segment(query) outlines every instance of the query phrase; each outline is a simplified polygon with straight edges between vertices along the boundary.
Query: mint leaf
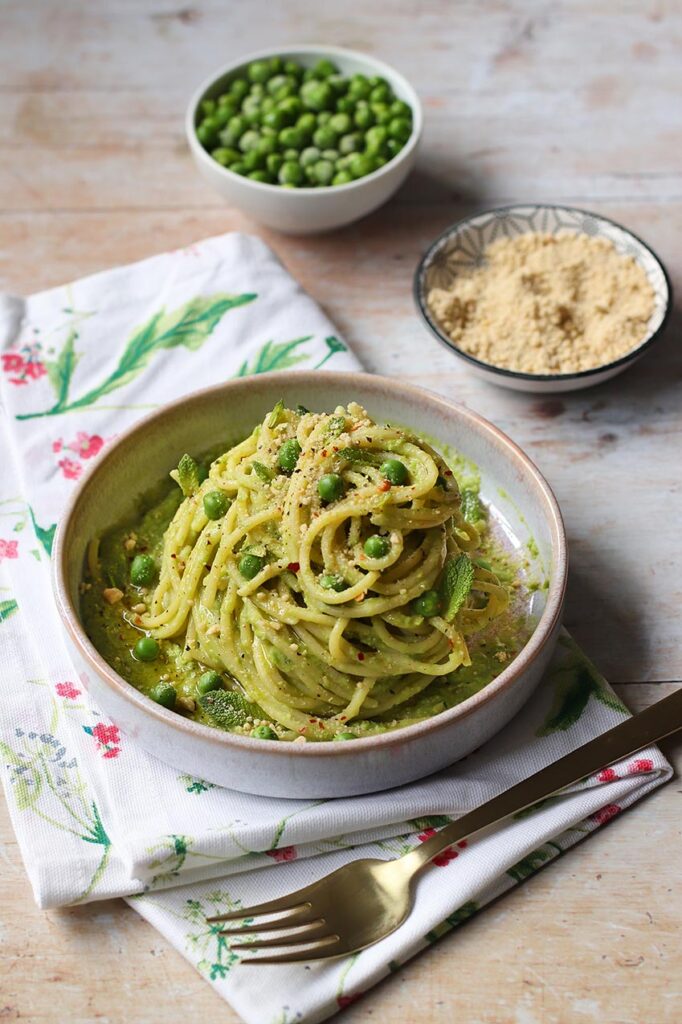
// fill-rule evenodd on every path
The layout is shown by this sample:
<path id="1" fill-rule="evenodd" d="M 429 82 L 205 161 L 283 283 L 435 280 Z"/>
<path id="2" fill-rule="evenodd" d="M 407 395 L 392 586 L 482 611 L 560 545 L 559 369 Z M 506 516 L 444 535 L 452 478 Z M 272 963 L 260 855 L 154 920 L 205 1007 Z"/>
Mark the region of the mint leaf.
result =
<path id="1" fill-rule="evenodd" d="M 448 560 L 444 568 L 441 580 L 440 589 L 444 607 L 443 618 L 448 622 L 453 621 L 464 602 L 472 587 L 474 576 L 474 567 L 467 554 L 460 554 L 457 558 Z"/>
<path id="2" fill-rule="evenodd" d="M 259 461 L 253 460 L 252 465 L 254 471 L 259 478 L 265 483 L 271 482 L 274 476 L 273 471 Z"/>
<path id="3" fill-rule="evenodd" d="M 170 475 L 179 485 L 185 497 L 193 495 L 199 488 L 201 481 L 201 470 L 198 464 L 194 458 L 188 454 L 184 454 L 181 459 L 176 470 L 171 471 Z"/>
<path id="4" fill-rule="evenodd" d="M 337 454 L 342 458 L 354 464 L 370 464 L 378 461 L 378 456 L 373 452 L 368 449 L 356 448 L 349 447 L 340 450 Z"/>
<path id="5" fill-rule="evenodd" d="M 235 691 L 216 690 L 199 697 L 199 703 L 202 709 L 211 720 L 214 725 L 224 729 L 232 729 L 239 726 L 243 726 L 249 718 L 259 718 L 264 715 L 256 705 L 252 704 L 244 697 Z"/>
<path id="6" fill-rule="evenodd" d="M 464 489 L 461 493 L 461 511 L 464 518 L 468 523 L 474 524 L 478 522 L 483 518 L 481 502 L 476 491 L 469 489 Z"/>

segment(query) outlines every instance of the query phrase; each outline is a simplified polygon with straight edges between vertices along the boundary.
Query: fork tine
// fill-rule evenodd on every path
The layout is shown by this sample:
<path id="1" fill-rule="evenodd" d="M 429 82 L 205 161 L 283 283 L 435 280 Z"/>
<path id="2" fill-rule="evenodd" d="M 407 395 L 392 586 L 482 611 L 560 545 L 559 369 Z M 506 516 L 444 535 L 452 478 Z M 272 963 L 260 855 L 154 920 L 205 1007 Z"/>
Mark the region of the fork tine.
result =
<path id="1" fill-rule="evenodd" d="M 236 936 L 287 929 L 297 934 L 309 931 L 318 926 L 325 923 L 323 918 L 302 919 L 297 915 L 291 915 L 261 924 L 256 923 L 252 925 L 242 926 L 237 925 L 221 929 L 219 935 Z"/>
<path id="2" fill-rule="evenodd" d="M 262 957 L 247 958 L 239 960 L 241 964 L 269 964 L 303 962 L 334 957 L 347 954 L 347 950 L 341 946 L 339 936 L 335 935 L 320 939 L 313 943 L 301 943 L 297 945 L 306 947 L 300 950 L 294 947 L 290 951 L 279 954 L 272 954 Z M 258 946 L 244 945 L 244 948 L 254 952 L 258 952 Z M 241 948 L 232 945 L 232 949 Z"/>
<path id="3" fill-rule="evenodd" d="M 281 912 L 290 912 L 308 909 L 312 906 L 309 901 L 305 901 L 291 905 L 291 894 L 280 898 L 249 907 L 205 918 L 208 923 L 216 923 L 233 920 L 241 920 L 265 914 Z"/>
<path id="4" fill-rule="evenodd" d="M 340 936 L 324 934 L 325 922 L 321 921 L 313 927 L 306 926 L 306 931 L 299 931 L 295 933 L 268 938 L 261 940 L 257 939 L 253 942 L 237 943 L 230 943 L 230 950 L 245 949 L 253 952 L 263 949 L 270 948 L 308 945 L 317 939 L 337 942 Z"/>

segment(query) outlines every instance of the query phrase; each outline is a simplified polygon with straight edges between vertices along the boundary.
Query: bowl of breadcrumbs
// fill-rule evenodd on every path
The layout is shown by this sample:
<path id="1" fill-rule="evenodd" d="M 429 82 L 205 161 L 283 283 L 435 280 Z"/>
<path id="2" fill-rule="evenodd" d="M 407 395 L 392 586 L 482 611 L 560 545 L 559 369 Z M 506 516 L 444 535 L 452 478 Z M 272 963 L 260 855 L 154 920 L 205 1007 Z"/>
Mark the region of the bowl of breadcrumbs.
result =
<path id="1" fill-rule="evenodd" d="M 569 207 L 545 205 L 517 205 L 481 213 L 454 224 L 435 241 L 422 258 L 415 274 L 415 297 L 419 311 L 435 336 L 479 375 L 496 384 L 519 390 L 550 393 L 592 386 L 618 374 L 638 360 L 662 332 L 671 306 L 671 287 L 664 267 L 654 253 L 630 231 L 604 217 Z"/>

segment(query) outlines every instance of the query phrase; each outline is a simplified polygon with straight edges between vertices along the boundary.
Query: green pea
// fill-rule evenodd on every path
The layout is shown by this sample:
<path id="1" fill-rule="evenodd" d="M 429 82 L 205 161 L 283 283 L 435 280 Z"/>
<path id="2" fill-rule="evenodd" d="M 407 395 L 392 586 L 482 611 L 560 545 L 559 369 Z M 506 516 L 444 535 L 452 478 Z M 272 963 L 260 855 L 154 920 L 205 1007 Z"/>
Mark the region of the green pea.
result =
<path id="1" fill-rule="evenodd" d="M 283 157 L 279 154 L 275 152 L 267 156 L 266 161 L 266 165 L 268 172 L 272 175 L 276 176 L 281 168 L 283 161 Z"/>
<path id="2" fill-rule="evenodd" d="M 158 643 L 154 638 L 147 636 L 142 636 L 136 643 L 133 649 L 134 656 L 138 661 L 149 662 L 154 661 L 158 656 L 160 648 Z"/>
<path id="3" fill-rule="evenodd" d="M 249 84 L 244 78 L 238 78 L 233 80 L 230 86 L 230 94 L 238 100 L 242 99 L 249 93 Z"/>
<path id="4" fill-rule="evenodd" d="M 247 177 L 252 180 L 268 184 L 275 184 L 274 176 L 271 173 L 264 169 L 258 169 L 248 173 Z"/>
<path id="5" fill-rule="evenodd" d="M 365 138 L 366 151 L 377 156 L 383 153 L 388 137 L 387 131 L 384 126 L 376 125 L 368 129 Z"/>
<path id="6" fill-rule="evenodd" d="M 270 76 L 270 68 L 267 61 L 260 60 L 252 62 L 248 67 L 247 72 L 248 77 L 251 82 L 264 83 Z"/>
<path id="7" fill-rule="evenodd" d="M 276 732 L 268 725 L 262 725 L 252 729 L 251 736 L 254 738 L 265 740 L 278 740 L 279 738 Z"/>
<path id="8" fill-rule="evenodd" d="M 334 734 L 333 741 L 344 741 L 353 740 L 357 737 L 351 732 L 345 731 Z"/>
<path id="9" fill-rule="evenodd" d="M 355 108 L 355 100 L 349 96 L 342 96 L 337 100 L 336 107 L 337 112 L 342 113 L 347 113 L 349 114 L 353 112 Z"/>
<path id="10" fill-rule="evenodd" d="M 301 78 L 303 74 L 303 68 L 297 62 L 289 60 L 284 62 L 284 65 L 283 69 L 285 73 L 297 79 Z"/>
<path id="11" fill-rule="evenodd" d="M 300 97 L 304 107 L 310 110 L 319 111 L 327 110 L 332 105 L 334 98 L 333 89 L 325 82 L 312 79 L 303 83 L 301 88 Z"/>
<path id="12" fill-rule="evenodd" d="M 278 108 L 285 114 L 288 119 L 288 123 L 293 123 L 303 111 L 303 105 L 301 99 L 296 96 L 290 96 L 281 100 L 278 104 Z"/>
<path id="13" fill-rule="evenodd" d="M 349 165 L 349 169 L 354 178 L 360 178 L 372 173 L 375 169 L 375 163 L 372 157 L 367 154 L 357 153 L 353 153 Z"/>
<path id="14" fill-rule="evenodd" d="M 343 577 L 337 573 L 324 573 L 319 579 L 319 583 L 322 588 L 335 591 L 336 592 L 341 592 L 347 588 L 347 584 Z"/>
<path id="15" fill-rule="evenodd" d="M 277 107 L 276 108 L 266 111 L 263 116 L 262 121 L 263 125 L 280 131 L 286 124 L 288 119 L 286 113 Z"/>
<path id="16" fill-rule="evenodd" d="M 281 166 L 278 173 L 278 179 L 281 185 L 285 185 L 298 186 L 302 184 L 304 177 L 303 170 L 298 162 L 294 160 L 288 159 Z"/>
<path id="17" fill-rule="evenodd" d="M 300 158 L 301 165 L 305 168 L 314 164 L 320 159 L 320 150 L 314 146 L 305 148 L 301 153 Z"/>
<path id="18" fill-rule="evenodd" d="M 380 471 L 383 476 L 392 484 L 397 485 L 402 485 L 406 483 L 409 476 L 407 468 L 404 463 L 396 459 L 388 459 L 381 464 Z"/>
<path id="19" fill-rule="evenodd" d="M 391 137 L 396 139 L 401 142 L 406 142 L 411 135 L 412 129 L 410 122 L 404 118 L 393 118 L 388 126 L 388 132 Z"/>
<path id="20" fill-rule="evenodd" d="M 384 77 L 380 76 L 369 76 L 368 80 L 370 87 L 373 88 L 379 85 L 388 85 L 387 81 Z"/>
<path id="21" fill-rule="evenodd" d="M 216 108 L 216 101 L 213 99 L 206 99 L 202 100 L 200 105 L 203 114 L 207 116 L 212 114 Z"/>
<path id="22" fill-rule="evenodd" d="M 289 83 L 294 83 L 294 79 L 286 74 L 274 74 L 267 83 L 267 90 L 270 94 L 272 96 L 283 86 Z"/>
<path id="23" fill-rule="evenodd" d="M 212 124 L 207 125 L 204 121 L 196 129 L 196 135 L 198 140 L 205 148 L 209 148 L 215 143 L 216 137 L 216 131 Z"/>
<path id="24" fill-rule="evenodd" d="M 198 682 L 197 687 L 199 694 L 203 695 L 209 692 L 223 688 L 223 677 L 216 671 L 211 670 L 202 674 Z"/>
<path id="25" fill-rule="evenodd" d="M 248 174 L 248 170 L 243 161 L 239 161 L 231 165 L 230 170 L 234 173 L 244 176 Z"/>
<path id="26" fill-rule="evenodd" d="M 223 491 L 216 490 L 208 492 L 203 499 L 203 505 L 206 516 L 211 520 L 219 520 L 225 515 L 230 506 L 230 501 Z"/>
<path id="27" fill-rule="evenodd" d="M 249 127 L 254 127 L 260 124 L 263 115 L 260 106 L 260 102 L 257 100 L 248 101 L 252 98 L 247 98 L 247 99 L 242 106 L 242 116 Z"/>
<path id="28" fill-rule="evenodd" d="M 386 150 L 390 157 L 395 156 L 403 148 L 403 144 L 396 139 L 392 138 L 388 138 L 386 145 Z"/>
<path id="29" fill-rule="evenodd" d="M 372 126 L 375 122 L 375 116 L 369 107 L 357 107 L 354 117 L 354 122 L 356 126 L 362 130 L 364 130 Z"/>
<path id="30" fill-rule="evenodd" d="M 293 81 L 287 81 L 281 85 L 274 94 L 274 99 L 278 102 L 295 95 L 297 84 Z"/>
<path id="31" fill-rule="evenodd" d="M 138 554 L 133 559 L 130 570 L 130 580 L 133 585 L 139 587 L 145 587 L 151 585 L 155 580 L 157 573 L 157 567 L 154 558 L 148 554 Z"/>
<path id="32" fill-rule="evenodd" d="M 284 71 L 285 71 L 284 62 L 282 58 L 278 56 L 275 56 L 269 59 L 269 64 L 270 72 L 273 76 Z"/>
<path id="33" fill-rule="evenodd" d="M 172 685 L 161 683 L 152 689 L 150 693 L 151 698 L 157 703 L 166 708 L 172 710 L 175 706 L 177 695 L 176 689 Z"/>
<path id="34" fill-rule="evenodd" d="M 254 579 L 262 569 L 266 559 L 251 553 L 246 553 L 241 556 L 239 563 L 239 572 L 245 579 L 250 580 Z"/>
<path id="35" fill-rule="evenodd" d="M 393 117 L 404 118 L 408 120 L 412 120 L 412 111 L 408 104 L 400 100 L 394 100 L 390 105 L 390 111 Z"/>
<path id="36" fill-rule="evenodd" d="M 318 482 L 318 493 L 321 499 L 326 502 L 331 502 L 336 500 L 342 496 L 344 492 L 344 484 L 342 478 L 338 474 L 333 473 L 323 475 Z"/>
<path id="37" fill-rule="evenodd" d="M 297 462 L 302 450 L 298 441 L 294 437 L 284 442 L 279 451 L 278 456 L 278 464 L 285 473 L 292 473 L 296 467 Z"/>
<path id="38" fill-rule="evenodd" d="M 333 148 L 322 150 L 321 154 L 321 158 L 324 160 L 331 161 L 334 165 L 338 159 L 340 154 L 338 150 Z"/>
<path id="39" fill-rule="evenodd" d="M 285 127 L 280 132 L 278 138 L 281 145 L 286 149 L 293 149 L 297 150 L 302 149 L 305 144 L 305 136 L 297 127 Z"/>
<path id="40" fill-rule="evenodd" d="M 440 596 L 436 590 L 427 590 L 413 601 L 413 608 L 416 614 L 428 618 L 435 616 L 439 613 L 441 603 Z"/>
<path id="41" fill-rule="evenodd" d="M 386 103 L 390 101 L 392 96 L 390 88 L 386 83 L 380 84 L 371 89 L 369 97 L 370 101 L 377 103 Z"/>
<path id="42" fill-rule="evenodd" d="M 253 129 L 246 130 L 239 141 L 239 147 L 242 152 L 245 153 L 252 149 L 256 149 L 261 141 L 260 133 Z"/>
<path id="43" fill-rule="evenodd" d="M 313 144 L 321 149 L 331 148 L 335 146 L 337 141 L 337 135 L 329 125 L 322 125 L 317 128 L 313 135 Z"/>
<path id="44" fill-rule="evenodd" d="M 334 176 L 331 183 L 334 186 L 342 185 L 350 183 L 353 179 L 353 178 L 349 171 L 343 169 L 338 171 Z"/>
<path id="45" fill-rule="evenodd" d="M 276 152 L 277 150 L 277 139 L 275 136 L 265 135 L 261 133 L 260 139 L 256 147 L 256 151 L 265 157 Z"/>
<path id="46" fill-rule="evenodd" d="M 361 149 L 362 139 L 358 132 L 343 135 L 338 144 L 341 155 L 348 155 Z"/>
<path id="47" fill-rule="evenodd" d="M 274 98 L 268 95 L 267 95 L 262 98 L 260 105 L 261 115 L 261 124 L 263 118 L 266 113 L 271 111 L 276 108 L 276 102 Z"/>
<path id="48" fill-rule="evenodd" d="M 335 113 L 330 119 L 328 123 L 331 130 L 332 130 L 338 135 L 343 135 L 349 132 L 352 126 L 351 119 L 347 113 Z"/>
<path id="49" fill-rule="evenodd" d="M 368 97 L 371 91 L 371 86 L 365 75 L 356 74 L 351 77 L 348 90 L 348 95 L 356 99 Z"/>
<path id="50" fill-rule="evenodd" d="M 313 165 L 313 177 L 316 182 L 321 185 L 328 185 L 331 183 L 335 170 L 333 162 L 329 160 L 322 159 Z"/>
<path id="51" fill-rule="evenodd" d="M 376 124 L 386 126 L 391 120 L 394 115 L 391 112 L 390 107 L 386 104 L 376 104 L 372 103 L 370 108 L 374 115 Z"/>
<path id="52" fill-rule="evenodd" d="M 260 99 L 264 98 L 265 92 L 265 86 L 261 83 L 255 83 L 251 85 L 249 94 Z"/>
<path id="53" fill-rule="evenodd" d="M 340 96 L 346 93 L 348 89 L 349 83 L 347 78 L 340 74 L 335 74 L 329 76 L 326 80 L 336 96 Z"/>
<path id="54" fill-rule="evenodd" d="M 333 63 L 327 58 L 320 58 L 312 69 L 317 79 L 323 79 L 336 74 L 337 69 Z"/>
<path id="55" fill-rule="evenodd" d="M 216 149 L 212 150 L 211 155 L 221 166 L 226 167 L 239 159 L 239 153 L 234 149 L 225 147 L 221 147 Z"/>
<path id="56" fill-rule="evenodd" d="M 310 112 L 305 112 L 299 116 L 296 122 L 296 125 L 307 137 L 311 137 L 316 127 L 317 123 L 315 115 Z"/>
<path id="57" fill-rule="evenodd" d="M 225 105 L 220 105 L 213 116 L 212 121 L 221 128 L 224 128 L 227 124 L 229 120 L 234 114 L 234 109 Z"/>
<path id="58" fill-rule="evenodd" d="M 387 555 L 391 547 L 390 541 L 387 537 L 377 534 L 369 536 L 364 544 L 364 551 L 367 556 L 374 559 L 379 559 Z"/>
<path id="59" fill-rule="evenodd" d="M 316 117 L 316 124 L 320 126 L 328 124 L 332 116 L 331 111 L 325 110 L 318 113 Z"/>
<path id="60" fill-rule="evenodd" d="M 249 172 L 262 169 L 265 165 L 265 155 L 260 150 L 260 148 L 254 148 L 245 153 L 243 160 L 245 166 Z"/>

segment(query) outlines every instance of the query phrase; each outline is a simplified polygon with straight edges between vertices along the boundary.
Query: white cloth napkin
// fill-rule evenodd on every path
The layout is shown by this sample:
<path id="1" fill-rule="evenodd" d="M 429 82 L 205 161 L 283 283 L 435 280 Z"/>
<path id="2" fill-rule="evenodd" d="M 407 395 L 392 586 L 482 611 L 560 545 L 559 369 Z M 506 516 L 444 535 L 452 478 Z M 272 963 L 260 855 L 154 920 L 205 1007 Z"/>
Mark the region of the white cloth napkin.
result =
<path id="1" fill-rule="evenodd" d="M 515 820 L 498 833 L 439 857 L 419 883 L 415 912 L 395 934 L 358 956 L 339 961 L 284 967 L 245 968 L 204 916 L 286 893 L 359 856 L 396 857 L 427 837 L 433 830 L 618 722 L 628 712 L 566 634 L 562 637 L 551 670 L 531 701 L 502 734 L 469 758 L 434 777 L 389 793 L 332 801 L 277 800 L 237 794 L 183 774 L 145 754 L 91 703 L 68 659 L 51 595 L 48 561 L 56 522 L 75 481 L 101 449 L 146 410 L 220 379 L 281 368 L 360 368 L 329 322 L 259 239 L 233 233 L 22 299 L 0 298 L 0 394 L 2 398 L 0 500 L 0 746 L 8 805 L 37 902 L 46 907 L 123 895 L 185 955 L 249 1024 L 287 1024 L 322 1021 L 417 952 L 670 777 L 672 771 L 656 749 L 649 750 Z"/>

